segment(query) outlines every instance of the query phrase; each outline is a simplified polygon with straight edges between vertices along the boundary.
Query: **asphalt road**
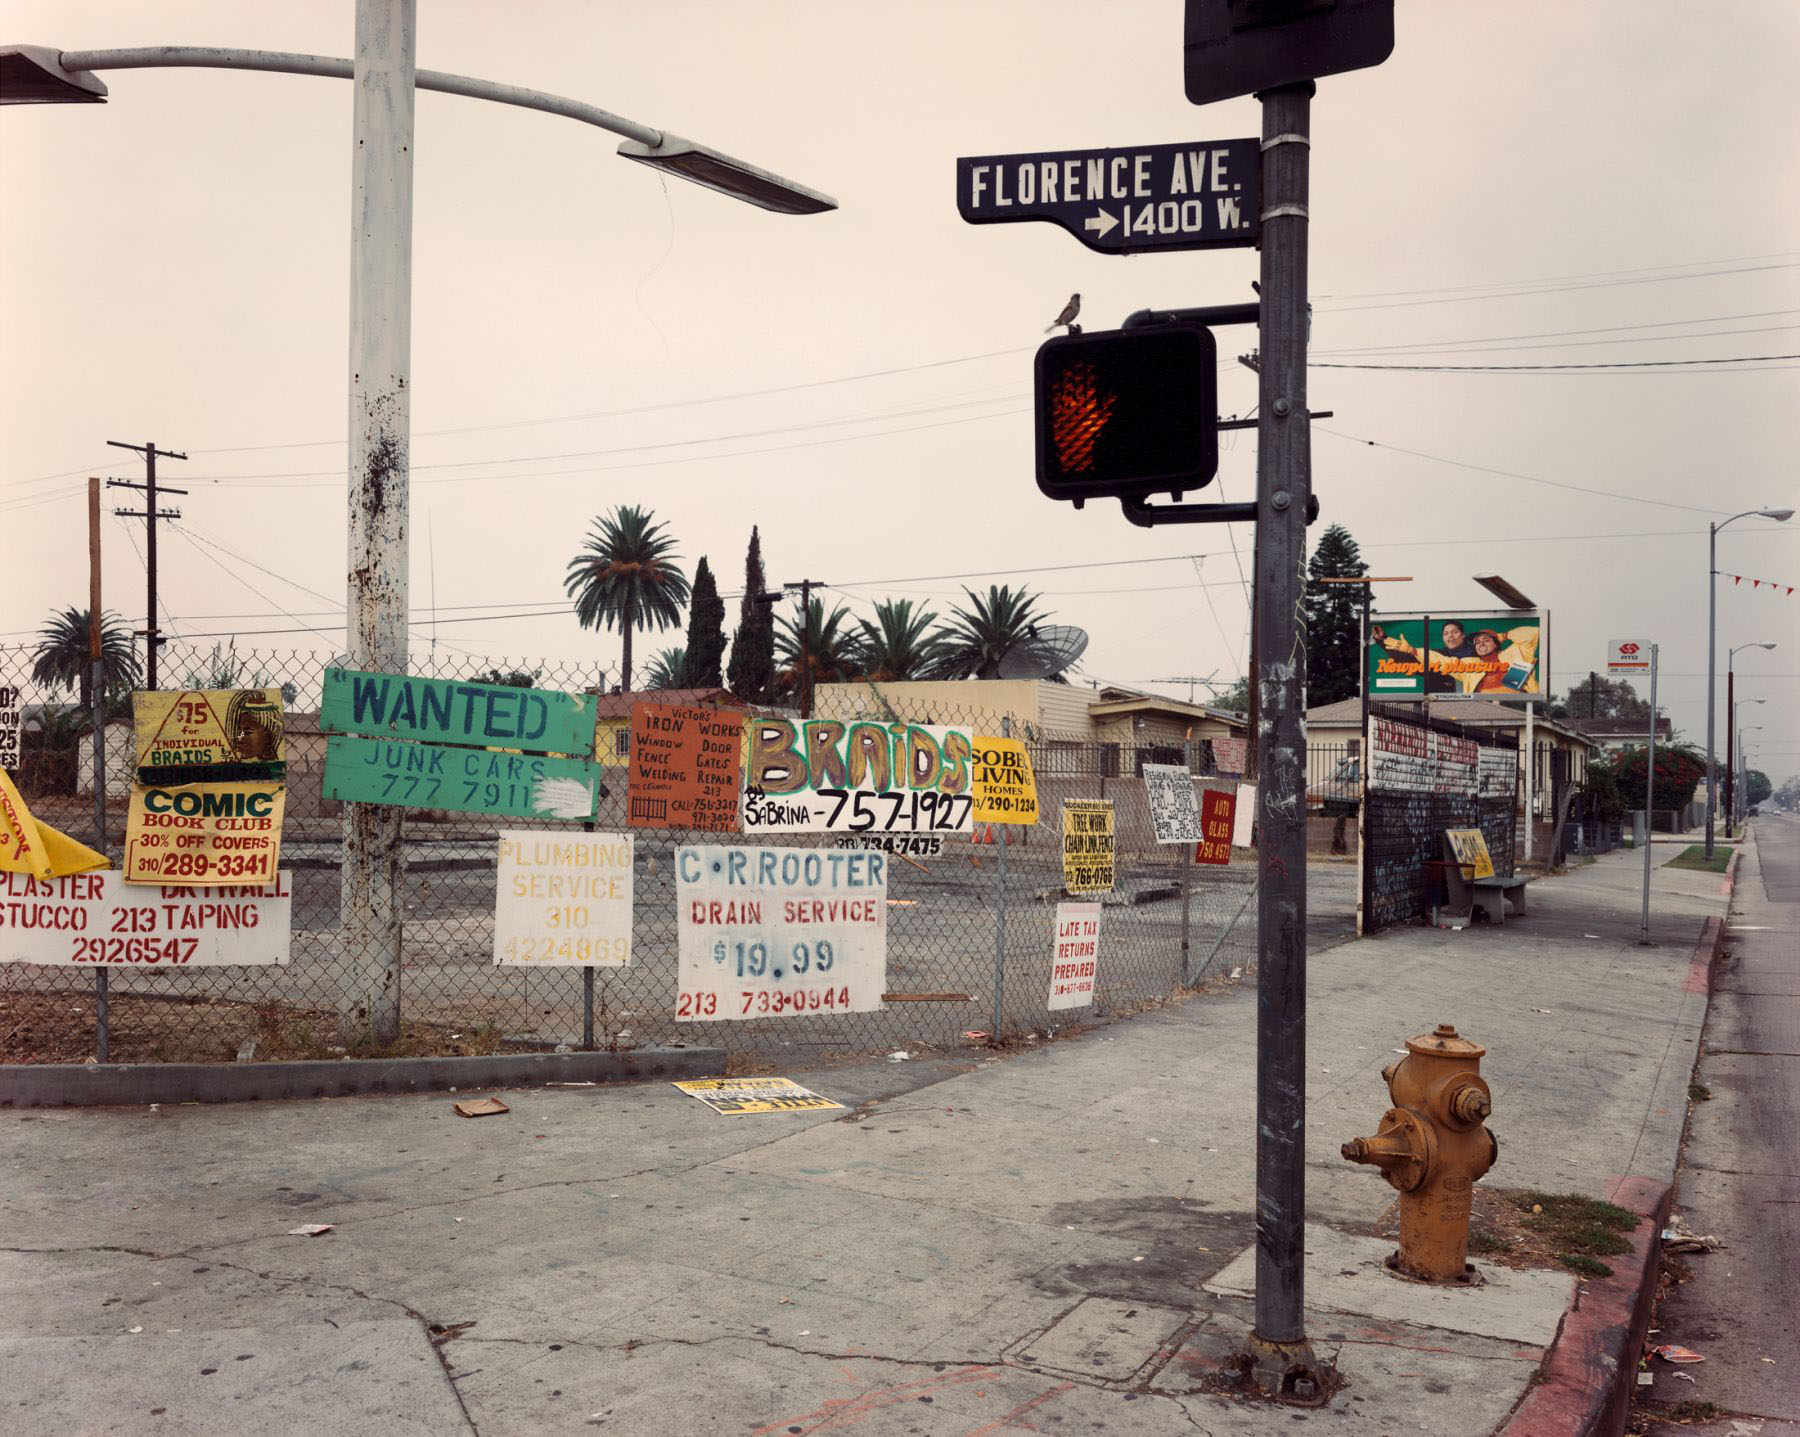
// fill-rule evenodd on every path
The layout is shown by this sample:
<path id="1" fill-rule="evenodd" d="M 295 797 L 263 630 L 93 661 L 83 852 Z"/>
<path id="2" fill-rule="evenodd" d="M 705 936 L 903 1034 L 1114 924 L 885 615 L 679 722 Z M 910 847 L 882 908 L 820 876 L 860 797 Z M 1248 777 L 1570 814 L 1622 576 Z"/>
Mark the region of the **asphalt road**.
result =
<path id="1" fill-rule="evenodd" d="M 1680 1256 L 1695 1278 L 1676 1287 L 1659 1309 L 1657 1342 L 1675 1342 L 1705 1355 L 1704 1363 L 1682 1369 L 1694 1382 L 1677 1380 L 1668 1366 L 1656 1363 L 1655 1401 L 1713 1403 L 1717 1419 L 1685 1430 L 1727 1437 L 1800 1433 L 1800 943 L 1800 817 L 1784 815 L 1756 818 L 1740 864 L 1731 908 L 1727 955 L 1718 972 L 1696 1080 L 1713 1095 L 1694 1104 L 1675 1208 L 1694 1232 L 1717 1235 L 1725 1245 L 1718 1251 Z"/>

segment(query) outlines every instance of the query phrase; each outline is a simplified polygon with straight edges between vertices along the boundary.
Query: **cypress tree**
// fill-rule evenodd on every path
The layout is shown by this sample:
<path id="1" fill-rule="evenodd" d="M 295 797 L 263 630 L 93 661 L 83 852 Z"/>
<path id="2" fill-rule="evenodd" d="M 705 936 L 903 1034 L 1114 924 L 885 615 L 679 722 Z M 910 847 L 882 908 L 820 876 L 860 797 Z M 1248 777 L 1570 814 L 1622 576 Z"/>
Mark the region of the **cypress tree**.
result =
<path id="1" fill-rule="evenodd" d="M 723 684 L 722 665 L 726 642 L 723 630 L 725 608 L 706 557 L 702 556 L 697 564 L 691 589 L 685 660 L 681 680 L 685 687 L 716 688 Z"/>
<path id="2" fill-rule="evenodd" d="M 1307 649 L 1307 704 L 1309 708 L 1357 696 L 1361 687 L 1361 630 L 1362 586 L 1318 583 L 1318 579 L 1360 577 L 1368 571 L 1354 539 L 1342 525 L 1333 525 L 1322 535 L 1310 559 L 1303 599 Z"/>
<path id="3" fill-rule="evenodd" d="M 770 605 L 760 600 L 766 588 L 758 528 L 753 528 L 746 561 L 745 591 L 740 606 L 740 618 L 734 634 L 728 670 L 728 688 L 739 697 L 750 702 L 761 703 L 770 701 L 774 675 L 774 628 Z"/>

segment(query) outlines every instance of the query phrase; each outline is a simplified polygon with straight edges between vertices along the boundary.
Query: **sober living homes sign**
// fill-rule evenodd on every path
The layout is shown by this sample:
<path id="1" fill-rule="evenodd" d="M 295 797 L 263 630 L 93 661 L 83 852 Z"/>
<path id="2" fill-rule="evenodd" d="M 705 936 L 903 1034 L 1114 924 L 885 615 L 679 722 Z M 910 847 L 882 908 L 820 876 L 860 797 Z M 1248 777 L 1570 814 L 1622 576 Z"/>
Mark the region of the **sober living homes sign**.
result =
<path id="1" fill-rule="evenodd" d="M 331 668 L 325 674 L 320 723 L 328 739 L 323 792 L 327 798 L 518 817 L 584 820 L 594 815 L 600 778 L 593 756 L 597 704 L 595 696 Z"/>

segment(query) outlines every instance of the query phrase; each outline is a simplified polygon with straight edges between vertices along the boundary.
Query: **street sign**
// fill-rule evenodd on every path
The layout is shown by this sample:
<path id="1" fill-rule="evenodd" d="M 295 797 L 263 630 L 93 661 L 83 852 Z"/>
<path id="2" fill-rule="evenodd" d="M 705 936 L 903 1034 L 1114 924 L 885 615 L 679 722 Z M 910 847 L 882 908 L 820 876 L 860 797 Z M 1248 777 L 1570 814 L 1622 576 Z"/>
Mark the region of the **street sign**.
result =
<path id="1" fill-rule="evenodd" d="M 1651 643 L 1645 640 L 1615 640 L 1609 642 L 1608 673 L 1648 673 L 1651 669 Z"/>
<path id="2" fill-rule="evenodd" d="M 1217 362 L 1214 335 L 1202 325 L 1168 323 L 1123 330 L 1055 337 L 1041 345 L 1034 364 L 1038 488 L 1049 497 L 1080 503 L 1091 497 L 1141 497 L 1166 491 L 1176 495 L 1208 485 L 1216 474 L 1218 455 L 1216 419 Z"/>
<path id="3" fill-rule="evenodd" d="M 1394 47 L 1394 0 L 1186 0 L 1184 34 L 1184 73 L 1186 97 L 1194 104 L 1205 104 L 1382 63 Z"/>
<path id="4" fill-rule="evenodd" d="M 957 204 L 964 221 L 979 224 L 1041 220 L 1057 224 L 1096 252 L 1114 254 L 1254 245 L 1259 235 L 1259 141 L 1249 138 L 1127 147 L 957 158 Z"/>

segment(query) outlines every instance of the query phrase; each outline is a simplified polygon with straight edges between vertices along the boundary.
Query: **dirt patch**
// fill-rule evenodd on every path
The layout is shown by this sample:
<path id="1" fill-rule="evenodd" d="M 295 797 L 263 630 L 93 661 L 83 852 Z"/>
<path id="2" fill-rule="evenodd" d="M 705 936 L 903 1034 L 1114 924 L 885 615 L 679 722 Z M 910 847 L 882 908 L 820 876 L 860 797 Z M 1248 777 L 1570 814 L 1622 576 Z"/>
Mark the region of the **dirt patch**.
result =
<path id="1" fill-rule="evenodd" d="M 1474 1188 L 1469 1247 L 1470 1256 L 1496 1265 L 1517 1268 L 1561 1268 L 1596 1277 L 1612 1273 L 1604 1258 L 1629 1252 L 1631 1245 L 1627 1236 L 1645 1219 L 1615 1205 L 1576 1194 L 1553 1195 L 1534 1190 L 1503 1188 L 1479 1184 Z M 1373 1229 L 1379 1236 L 1398 1237 L 1398 1198 L 1378 1218 Z"/>
<path id="2" fill-rule="evenodd" d="M 481 1056 L 511 1048 L 494 1024 L 457 1028 L 403 1021 L 400 1038 L 391 1045 L 339 1041 L 337 1013 L 273 1003 L 248 1003 L 198 996 L 174 1000 L 117 994 L 109 1000 L 108 1023 L 110 1063 L 187 1062 L 234 1062 L 246 1043 L 254 1039 L 250 1062 L 351 1057 Z M 95 1056 L 97 1009 L 92 994 L 0 993 L 0 1063 L 30 1064 L 83 1063 Z"/>

